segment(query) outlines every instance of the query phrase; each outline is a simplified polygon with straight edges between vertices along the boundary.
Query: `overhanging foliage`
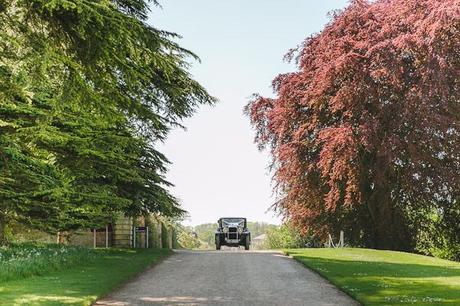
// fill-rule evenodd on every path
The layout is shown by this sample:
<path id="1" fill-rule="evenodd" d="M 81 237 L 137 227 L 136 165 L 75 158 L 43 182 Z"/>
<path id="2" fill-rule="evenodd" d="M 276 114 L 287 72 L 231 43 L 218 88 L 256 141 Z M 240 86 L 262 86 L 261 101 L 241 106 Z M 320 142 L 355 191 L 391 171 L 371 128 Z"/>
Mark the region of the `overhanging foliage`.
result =
<path id="1" fill-rule="evenodd" d="M 11 217 L 49 231 L 64 230 L 97 224 L 106 221 L 116 212 L 137 215 L 153 212 L 171 216 L 184 214 L 176 199 L 165 189 L 169 184 L 163 177 L 167 158 L 153 148 L 155 143 L 164 139 L 171 127 L 179 126 L 182 119 L 191 115 L 200 104 L 211 104 L 216 101 L 188 74 L 189 60 L 198 58 L 173 41 L 178 35 L 156 29 L 146 23 L 149 6 L 145 0 L 28 0 L 6 1 L 0 0 L 0 162 L 0 225 Z"/>

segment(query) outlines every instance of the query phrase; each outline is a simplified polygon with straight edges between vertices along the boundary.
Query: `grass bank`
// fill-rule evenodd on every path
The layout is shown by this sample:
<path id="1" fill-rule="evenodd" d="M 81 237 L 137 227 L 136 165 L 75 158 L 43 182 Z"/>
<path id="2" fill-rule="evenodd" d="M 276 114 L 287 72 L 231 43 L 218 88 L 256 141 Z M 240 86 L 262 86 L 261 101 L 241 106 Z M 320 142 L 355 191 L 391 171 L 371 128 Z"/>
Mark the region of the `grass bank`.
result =
<path id="1" fill-rule="evenodd" d="M 364 305 L 460 305 L 460 263 L 419 255 L 400 252 L 345 248 L 343 249 L 296 249 L 286 250 L 287 253 L 306 266 L 317 272 L 332 283 Z"/>
<path id="2" fill-rule="evenodd" d="M 35 275 L 40 275 L 59 270 L 82 263 L 92 261 L 98 253 L 95 250 L 76 246 L 66 246 L 54 244 L 26 243 L 0 247 L 0 283 L 11 280 L 24 278 Z"/>
<path id="3" fill-rule="evenodd" d="M 33 273 L 23 273 L 27 270 L 20 265 L 20 261 L 27 267 L 34 267 L 26 260 L 21 260 L 21 253 L 4 249 L 0 250 L 3 258 L 0 262 L 0 270 L 9 265 L 9 273 L 3 273 L 6 280 L 0 280 L 0 305 L 89 305 L 98 298 L 109 292 L 130 278 L 141 272 L 154 263 L 170 254 L 170 250 L 142 249 L 99 249 L 95 250 L 82 248 L 64 247 L 67 251 L 60 251 L 60 246 L 43 246 L 34 251 L 22 253 L 24 258 L 28 258 L 32 262 L 39 263 L 40 268 L 35 269 Z M 7 259 L 6 253 L 17 255 L 9 256 L 12 261 Z M 47 254 L 57 254 L 51 257 Z M 20 272 L 15 276 L 14 271 Z M 48 269 L 45 262 L 49 262 Z"/>

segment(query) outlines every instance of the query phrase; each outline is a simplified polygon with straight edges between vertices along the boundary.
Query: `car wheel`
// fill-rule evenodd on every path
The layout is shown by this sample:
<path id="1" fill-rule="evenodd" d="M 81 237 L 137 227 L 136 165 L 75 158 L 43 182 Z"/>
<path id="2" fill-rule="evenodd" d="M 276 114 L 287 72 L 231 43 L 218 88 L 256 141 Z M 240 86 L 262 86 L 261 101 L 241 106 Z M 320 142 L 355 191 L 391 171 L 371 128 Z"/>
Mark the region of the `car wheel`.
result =
<path id="1" fill-rule="evenodd" d="M 247 237 L 245 243 L 245 250 L 249 250 L 250 246 L 250 242 L 249 237 Z"/>
<path id="2" fill-rule="evenodd" d="M 216 236 L 215 244 L 216 246 L 216 250 L 220 250 L 221 248 L 221 244 L 220 237 L 218 236 Z"/>

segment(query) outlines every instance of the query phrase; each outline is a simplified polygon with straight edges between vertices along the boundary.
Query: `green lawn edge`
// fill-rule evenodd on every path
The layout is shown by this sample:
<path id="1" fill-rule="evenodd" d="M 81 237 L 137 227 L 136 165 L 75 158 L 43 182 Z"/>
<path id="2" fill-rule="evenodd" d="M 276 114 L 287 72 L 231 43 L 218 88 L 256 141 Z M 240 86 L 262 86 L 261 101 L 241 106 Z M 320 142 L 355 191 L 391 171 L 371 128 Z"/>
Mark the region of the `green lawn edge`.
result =
<path id="1" fill-rule="evenodd" d="M 352 248 L 343 248 L 341 249 L 286 249 L 282 251 L 324 278 L 339 289 L 363 305 L 419 305 L 423 306 L 434 305 L 460 305 L 460 263 L 411 253 Z"/>
<path id="2" fill-rule="evenodd" d="M 83 264 L 80 264 L 57 271 L 53 271 L 39 276 L 34 276 L 18 280 L 7 281 L 0 284 L 0 305 L 32 305 L 79 305 L 86 306 L 105 296 L 154 266 L 171 255 L 173 251 L 165 249 L 100 249 L 95 259 Z"/>
<path id="3" fill-rule="evenodd" d="M 342 287 L 339 283 L 335 282 L 333 278 L 329 277 L 330 276 L 326 274 L 321 272 L 321 271 L 310 266 L 299 258 L 299 256 L 293 255 L 291 251 L 293 250 L 291 249 L 283 249 L 282 251 L 284 255 L 292 258 L 313 272 L 319 275 L 330 283 L 332 284 L 338 289 L 358 302 L 362 304 L 362 302 L 358 300 L 356 296 L 351 292 Z"/>

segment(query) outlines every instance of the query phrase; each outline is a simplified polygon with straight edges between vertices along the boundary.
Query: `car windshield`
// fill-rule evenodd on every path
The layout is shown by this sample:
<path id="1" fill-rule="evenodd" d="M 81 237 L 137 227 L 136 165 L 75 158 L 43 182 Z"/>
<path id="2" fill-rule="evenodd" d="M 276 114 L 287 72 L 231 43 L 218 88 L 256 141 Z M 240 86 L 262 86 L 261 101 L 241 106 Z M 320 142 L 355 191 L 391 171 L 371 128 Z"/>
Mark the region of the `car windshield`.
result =
<path id="1" fill-rule="evenodd" d="M 222 221 L 222 226 L 228 226 L 230 224 L 238 224 L 238 226 L 244 226 L 244 221 L 246 221 L 242 218 L 223 218 Z"/>

